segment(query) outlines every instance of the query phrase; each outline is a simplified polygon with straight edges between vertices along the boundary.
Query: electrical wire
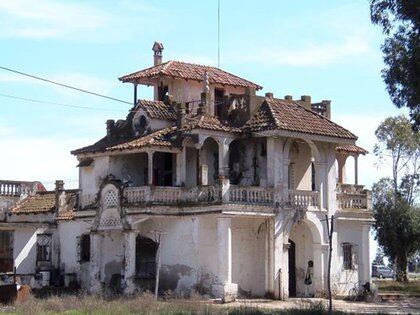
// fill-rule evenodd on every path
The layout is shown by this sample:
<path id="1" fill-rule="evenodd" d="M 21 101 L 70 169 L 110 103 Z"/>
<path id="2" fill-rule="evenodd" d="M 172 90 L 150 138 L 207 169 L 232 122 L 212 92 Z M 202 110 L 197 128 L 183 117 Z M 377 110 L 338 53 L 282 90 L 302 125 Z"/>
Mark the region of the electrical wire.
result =
<path id="1" fill-rule="evenodd" d="M 51 80 L 37 76 L 23 72 L 9 68 L 0 65 L 0 69 L 28 77 L 38 80 L 53 84 L 59 86 L 85 93 L 96 96 L 123 103 L 132 105 L 132 102 L 129 102 L 112 97 L 101 94 L 83 89 L 66 84 Z"/>
<path id="2" fill-rule="evenodd" d="M 110 109 L 105 109 L 101 108 L 84 106 L 67 104 L 55 102 L 47 101 L 36 99 L 24 97 L 21 97 L 13 95 L 8 94 L 0 93 L 0 96 L 14 99 L 32 102 L 36 103 L 40 103 L 44 104 L 61 106 L 65 107 L 81 109 L 85 109 L 103 111 L 118 111 L 120 110 Z"/>

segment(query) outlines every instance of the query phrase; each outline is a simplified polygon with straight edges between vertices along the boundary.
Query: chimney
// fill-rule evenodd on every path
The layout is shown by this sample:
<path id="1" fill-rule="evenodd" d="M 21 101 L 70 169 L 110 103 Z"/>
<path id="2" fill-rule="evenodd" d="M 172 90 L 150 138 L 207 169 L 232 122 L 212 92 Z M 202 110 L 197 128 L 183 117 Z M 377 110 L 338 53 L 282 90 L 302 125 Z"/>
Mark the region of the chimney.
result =
<path id="1" fill-rule="evenodd" d="M 274 94 L 271 92 L 267 92 L 266 94 L 265 92 L 265 97 L 271 99 L 275 98 L 274 97 Z"/>
<path id="2" fill-rule="evenodd" d="M 59 212 L 60 204 L 60 196 L 61 194 L 64 190 L 64 184 L 63 180 L 56 180 L 55 183 L 55 209 L 57 213 Z"/>
<path id="3" fill-rule="evenodd" d="M 290 95 L 285 95 L 284 98 L 286 100 L 293 100 L 293 97 Z"/>
<path id="4" fill-rule="evenodd" d="M 113 120 L 107 120 L 106 123 L 107 136 L 109 139 L 112 135 L 112 131 L 114 127 L 115 123 L 115 121 Z"/>
<path id="5" fill-rule="evenodd" d="M 306 95 L 302 95 L 301 98 L 301 102 L 304 107 L 310 110 L 312 110 L 311 100 L 311 96 Z"/>
<path id="6" fill-rule="evenodd" d="M 153 45 L 152 49 L 154 52 L 154 66 L 160 65 L 162 62 L 162 54 L 164 47 L 162 43 L 155 41 L 154 45 Z"/>
<path id="7" fill-rule="evenodd" d="M 322 104 L 325 109 L 325 117 L 329 119 L 331 119 L 331 101 L 329 100 L 322 100 Z"/>

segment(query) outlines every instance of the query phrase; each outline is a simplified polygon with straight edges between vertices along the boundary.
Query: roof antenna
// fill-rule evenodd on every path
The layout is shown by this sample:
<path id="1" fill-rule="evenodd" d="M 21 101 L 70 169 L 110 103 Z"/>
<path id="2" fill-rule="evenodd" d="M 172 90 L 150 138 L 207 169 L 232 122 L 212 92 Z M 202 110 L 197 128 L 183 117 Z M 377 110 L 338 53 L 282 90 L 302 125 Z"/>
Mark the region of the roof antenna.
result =
<path id="1" fill-rule="evenodd" d="M 218 0 L 218 68 L 220 68 L 220 0 Z"/>

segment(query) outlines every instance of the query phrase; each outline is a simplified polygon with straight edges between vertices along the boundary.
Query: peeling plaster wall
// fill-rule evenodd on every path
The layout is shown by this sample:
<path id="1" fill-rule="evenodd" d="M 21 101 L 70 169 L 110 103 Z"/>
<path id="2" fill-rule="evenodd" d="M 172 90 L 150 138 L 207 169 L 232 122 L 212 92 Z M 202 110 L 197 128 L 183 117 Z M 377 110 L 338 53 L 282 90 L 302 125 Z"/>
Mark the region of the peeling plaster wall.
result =
<path id="1" fill-rule="evenodd" d="M 302 190 L 312 190 L 311 165 L 311 158 L 312 156 L 310 146 L 304 143 L 299 143 L 298 148 L 298 153 L 292 145 L 290 156 L 291 163 L 293 171 L 292 177 L 293 189 Z"/>
<path id="2" fill-rule="evenodd" d="M 92 165 L 88 167 L 81 167 L 79 170 L 79 186 L 82 190 L 84 194 L 96 194 L 103 179 L 108 175 L 109 165 L 109 156 L 103 156 L 99 157 L 95 157 Z"/>
<path id="3" fill-rule="evenodd" d="M 197 185 L 197 149 L 196 149 L 192 147 L 187 147 L 186 150 L 186 180 L 185 185 L 188 187 L 193 187 Z"/>
<path id="4" fill-rule="evenodd" d="M 265 292 L 265 261 L 266 257 L 265 248 L 266 228 L 265 219 L 235 218 L 232 221 L 232 282 L 238 284 L 239 293 L 251 296 L 264 296 Z"/>
<path id="5" fill-rule="evenodd" d="M 117 179 L 126 180 L 131 180 L 135 186 L 142 186 L 147 184 L 147 177 L 148 157 L 146 153 L 141 153 L 139 154 L 131 154 L 111 156 L 109 162 L 109 173 L 114 175 Z"/>
<path id="6" fill-rule="evenodd" d="M 124 234 L 120 231 L 109 231 L 104 233 L 102 241 L 102 255 L 101 261 L 102 263 L 101 280 L 107 287 L 110 283 L 111 279 L 114 274 L 121 274 L 123 269 L 124 253 Z"/>
<path id="7" fill-rule="evenodd" d="M 362 227 L 360 223 L 344 222 L 340 221 L 337 225 L 337 250 L 336 254 L 333 258 L 336 262 L 336 272 L 333 277 L 334 287 L 337 293 L 347 294 L 350 289 L 363 277 L 359 274 L 362 272 L 361 267 L 363 257 L 362 256 L 363 238 Z M 346 242 L 352 244 L 355 251 L 355 256 L 356 260 L 354 264 L 355 268 L 351 270 L 344 270 L 344 264 L 343 249 L 342 244 Z M 369 258 L 365 261 L 370 264 Z"/>
<path id="8" fill-rule="evenodd" d="M 200 293 L 207 294 L 211 293 L 212 285 L 216 283 L 216 277 L 218 268 L 217 261 L 218 250 L 217 243 L 217 217 L 213 215 L 202 215 L 202 216 L 183 218 L 154 218 L 141 223 L 139 227 L 139 234 L 155 240 L 154 231 L 161 231 L 165 233 L 162 240 L 161 255 L 161 267 L 160 288 L 163 292 L 169 290 L 181 293 L 189 292 L 195 287 Z M 234 218 L 232 222 L 232 281 L 238 284 L 242 292 L 256 296 L 263 296 L 265 292 L 265 239 L 266 235 L 264 219 L 244 218 Z"/>
<path id="9" fill-rule="evenodd" d="M 80 264 L 78 260 L 79 259 L 78 246 L 78 239 L 77 237 L 83 234 L 88 233 L 91 225 L 92 224 L 84 221 L 79 220 L 77 221 L 64 221 L 59 223 L 58 228 L 60 247 L 61 263 L 61 267 L 64 267 L 64 273 L 78 273 L 78 279 L 81 283 L 83 288 L 87 288 L 88 280 L 89 272 L 88 274 L 89 263 L 87 262 Z"/>

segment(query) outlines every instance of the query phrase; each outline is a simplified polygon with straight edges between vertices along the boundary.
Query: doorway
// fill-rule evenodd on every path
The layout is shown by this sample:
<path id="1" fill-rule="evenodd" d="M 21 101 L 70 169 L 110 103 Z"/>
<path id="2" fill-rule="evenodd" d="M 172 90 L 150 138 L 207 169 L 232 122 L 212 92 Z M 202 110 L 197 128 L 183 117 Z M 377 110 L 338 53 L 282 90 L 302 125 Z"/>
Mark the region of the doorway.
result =
<path id="1" fill-rule="evenodd" d="M 291 240 L 289 238 L 289 243 L 290 245 L 288 251 L 288 260 L 289 280 L 289 297 L 296 297 L 296 248 L 295 243 Z"/>

